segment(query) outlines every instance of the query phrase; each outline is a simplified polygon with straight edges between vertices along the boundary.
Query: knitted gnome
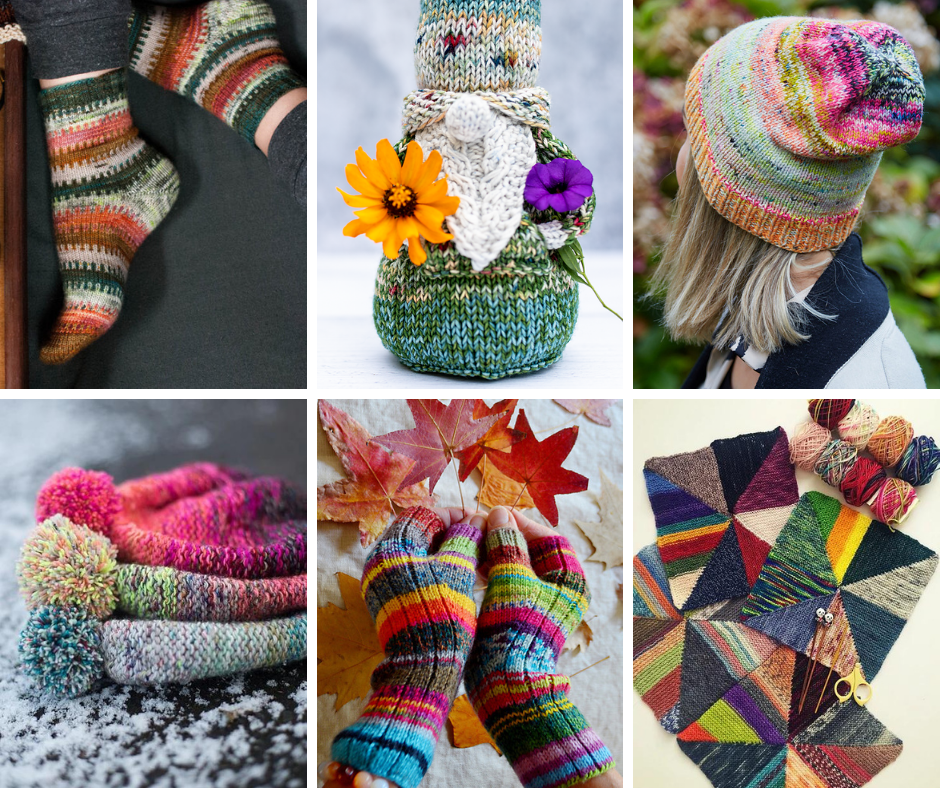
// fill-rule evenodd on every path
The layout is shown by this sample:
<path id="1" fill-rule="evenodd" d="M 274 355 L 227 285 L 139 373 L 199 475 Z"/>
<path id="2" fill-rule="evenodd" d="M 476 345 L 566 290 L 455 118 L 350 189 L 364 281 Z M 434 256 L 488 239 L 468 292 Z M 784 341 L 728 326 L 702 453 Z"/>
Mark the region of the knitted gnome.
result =
<path id="1" fill-rule="evenodd" d="M 381 342 L 405 364 L 418 371 L 495 378 L 537 370 L 557 361 L 573 332 L 578 310 L 578 288 L 566 265 L 576 260 L 572 247 L 562 248 L 589 229 L 595 204 L 591 174 L 549 130 L 549 95 L 537 85 L 541 43 L 539 0 L 422 0 L 414 52 L 418 89 L 405 98 L 402 139 L 394 148 L 402 167 L 398 183 L 391 176 L 368 201 L 367 192 L 350 205 L 371 205 L 344 232 L 386 241 L 376 281 L 373 315 Z M 413 217 L 415 221 L 389 242 L 370 220 Z M 380 143 L 377 162 L 386 175 L 397 167 L 389 147 L 384 163 Z M 359 151 L 357 159 L 367 180 L 373 163 Z M 431 184 L 439 166 L 440 180 Z M 349 177 L 353 187 L 363 180 Z"/>

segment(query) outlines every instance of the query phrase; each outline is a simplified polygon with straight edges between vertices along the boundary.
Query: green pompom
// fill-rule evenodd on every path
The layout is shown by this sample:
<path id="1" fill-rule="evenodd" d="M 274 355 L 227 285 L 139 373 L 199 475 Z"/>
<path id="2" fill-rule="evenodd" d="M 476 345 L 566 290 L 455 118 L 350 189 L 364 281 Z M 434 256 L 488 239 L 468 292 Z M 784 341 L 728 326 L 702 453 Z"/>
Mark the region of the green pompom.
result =
<path id="1" fill-rule="evenodd" d="M 19 654 L 26 673 L 38 682 L 42 688 L 55 694 L 76 697 L 88 692 L 103 676 L 103 657 L 97 620 L 82 609 L 44 606 L 33 611 L 20 635 Z"/>
<path id="2" fill-rule="evenodd" d="M 17 573 L 20 590 L 28 608 L 32 609 L 46 605 L 65 607 L 80 606 L 97 618 L 107 618 L 113 613 L 116 603 L 117 550 L 108 538 L 82 525 L 75 524 L 62 515 L 54 515 L 38 525 L 23 545 L 17 567 Z"/>

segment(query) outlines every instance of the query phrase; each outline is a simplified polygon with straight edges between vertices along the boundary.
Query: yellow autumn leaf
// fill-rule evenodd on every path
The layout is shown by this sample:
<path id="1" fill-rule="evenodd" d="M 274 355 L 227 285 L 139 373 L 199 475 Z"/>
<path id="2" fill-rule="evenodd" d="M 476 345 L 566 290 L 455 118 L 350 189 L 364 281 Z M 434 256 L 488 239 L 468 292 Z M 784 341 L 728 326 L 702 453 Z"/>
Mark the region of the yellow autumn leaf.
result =
<path id="1" fill-rule="evenodd" d="M 318 608 L 317 623 L 317 695 L 336 694 L 335 711 L 355 698 L 365 698 L 369 691 L 372 672 L 384 658 L 370 614 L 361 594 L 359 580 L 343 573 L 336 573 L 339 588 L 345 605 L 345 609 L 330 603 Z"/>
<path id="2" fill-rule="evenodd" d="M 468 697 L 464 694 L 456 699 L 447 720 L 451 723 L 453 734 L 453 745 L 457 748 L 467 748 L 482 744 L 490 744 L 498 754 L 502 755 L 501 751 L 484 727 L 469 701 Z"/>
<path id="3" fill-rule="evenodd" d="M 515 509 L 534 508 L 535 504 L 528 492 L 524 492 L 520 499 L 519 494 L 522 489 L 523 484 L 510 478 L 497 469 L 495 465 L 484 456 L 479 467 L 482 473 L 482 484 L 477 498 L 481 504 L 490 508 L 497 506 L 511 507 L 515 504 Z"/>
<path id="4" fill-rule="evenodd" d="M 563 649 L 565 651 L 570 651 L 575 654 L 589 646 L 593 638 L 593 632 L 590 626 L 586 622 L 582 621 L 569 636 L 566 640 Z"/>

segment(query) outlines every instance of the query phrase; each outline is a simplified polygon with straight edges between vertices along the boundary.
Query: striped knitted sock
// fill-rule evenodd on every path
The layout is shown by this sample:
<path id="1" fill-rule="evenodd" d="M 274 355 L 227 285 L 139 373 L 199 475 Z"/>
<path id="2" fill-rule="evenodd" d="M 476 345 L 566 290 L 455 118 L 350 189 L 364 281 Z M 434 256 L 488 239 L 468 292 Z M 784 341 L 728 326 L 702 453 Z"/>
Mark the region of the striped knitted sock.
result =
<path id="1" fill-rule="evenodd" d="M 291 70 L 277 39 L 273 13 L 267 4 L 258 0 L 214 0 L 195 7 L 168 8 L 160 7 L 135 8 L 131 26 L 131 69 L 165 88 L 190 98 L 229 125 L 252 144 L 260 121 L 277 100 L 289 91 L 303 86 L 302 79 Z"/>
<path id="2" fill-rule="evenodd" d="M 43 363 L 52 364 L 66 362 L 113 326 L 123 305 L 124 287 L 130 263 L 138 247 L 171 209 L 179 190 L 179 178 L 171 162 L 140 138 L 129 114 L 125 70 L 121 69 L 96 77 L 44 89 L 39 94 L 44 117 L 53 188 L 54 231 L 65 297 L 63 310 L 39 356 Z"/>
<path id="3" fill-rule="evenodd" d="M 567 540 L 558 535 L 537 539 L 528 545 L 519 530 L 509 527 L 489 531 L 485 542 L 491 566 L 487 590 L 478 622 L 478 635 L 468 662 L 465 683 L 471 703 L 526 788 L 560 788 L 578 783 L 609 770 L 613 765 L 612 755 L 568 698 L 569 680 L 555 673 L 558 658 L 565 641 L 587 610 L 589 598 L 582 570 Z"/>
<path id="4" fill-rule="evenodd" d="M 402 788 L 415 788 L 430 766 L 436 743 L 453 701 L 473 639 L 476 620 L 472 592 L 481 532 L 468 524 L 455 524 L 445 531 L 440 549 L 432 556 L 426 555 L 430 540 L 444 528 L 441 519 L 429 509 L 413 508 L 402 513 L 378 543 L 365 564 L 362 582 L 363 595 L 374 619 L 386 658 L 372 675 L 373 694 L 358 721 L 338 734 L 332 745 L 332 759 L 392 781 Z"/>

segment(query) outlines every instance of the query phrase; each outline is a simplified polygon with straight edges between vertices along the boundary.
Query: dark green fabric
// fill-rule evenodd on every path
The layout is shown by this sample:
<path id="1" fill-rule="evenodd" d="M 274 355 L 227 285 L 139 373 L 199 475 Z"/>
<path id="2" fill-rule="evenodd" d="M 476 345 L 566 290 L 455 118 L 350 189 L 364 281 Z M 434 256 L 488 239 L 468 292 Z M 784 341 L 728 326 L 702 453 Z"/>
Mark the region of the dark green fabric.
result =
<path id="1" fill-rule="evenodd" d="M 173 210 L 140 247 L 131 265 L 123 311 L 113 329 L 67 364 L 52 367 L 41 364 L 37 354 L 61 307 L 61 285 L 52 230 L 49 174 L 37 82 L 28 79 L 26 102 L 27 124 L 27 218 L 29 381 L 32 388 L 76 387 L 81 388 L 306 388 L 306 214 L 283 186 L 276 182 L 263 154 L 202 108 L 131 73 L 128 78 L 131 113 L 144 138 L 172 159 L 181 177 L 181 194 Z M 269 0 L 277 18 L 279 39 L 294 70 L 306 79 L 306 4 L 300 0 Z"/>

